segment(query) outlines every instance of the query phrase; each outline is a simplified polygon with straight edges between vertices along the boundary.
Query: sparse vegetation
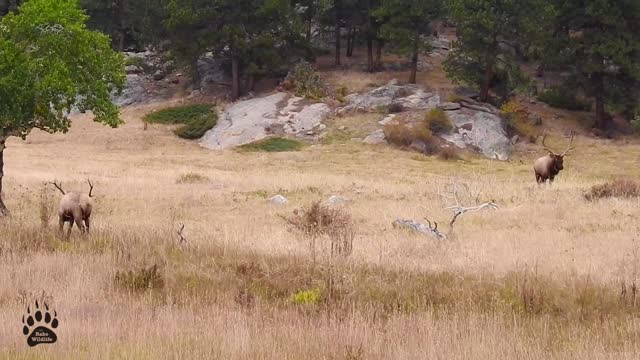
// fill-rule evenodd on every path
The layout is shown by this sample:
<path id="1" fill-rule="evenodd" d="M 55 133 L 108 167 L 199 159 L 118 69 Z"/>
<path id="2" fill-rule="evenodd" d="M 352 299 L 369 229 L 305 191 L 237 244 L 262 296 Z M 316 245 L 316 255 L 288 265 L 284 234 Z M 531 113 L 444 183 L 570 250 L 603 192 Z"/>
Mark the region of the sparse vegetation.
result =
<path id="1" fill-rule="evenodd" d="M 208 177 L 205 176 L 197 173 L 191 172 L 180 175 L 176 181 L 176 183 L 181 184 L 188 184 L 205 183 L 209 181 Z"/>
<path id="2" fill-rule="evenodd" d="M 587 200 L 592 201 L 604 198 L 614 197 L 621 198 L 635 198 L 640 197 L 640 184 L 634 180 L 624 179 L 615 179 L 617 180 L 594 186 L 584 195 Z"/>
<path id="3" fill-rule="evenodd" d="M 145 116 L 144 120 L 149 123 L 170 124 L 184 124 L 184 126 L 178 128 L 174 131 L 179 137 L 187 139 L 196 139 L 200 138 L 209 130 L 215 126 L 218 116 L 213 106 L 205 104 L 195 104 L 193 105 L 186 105 L 169 108 L 153 112 Z"/>
<path id="4" fill-rule="evenodd" d="M 157 265 L 153 265 L 147 268 L 141 268 L 137 270 L 121 271 L 116 272 L 114 279 L 115 286 L 131 291 L 141 291 L 157 289 L 162 289 L 164 286 L 164 278 Z"/>
<path id="5" fill-rule="evenodd" d="M 504 103 L 500 108 L 500 112 L 502 116 L 507 122 L 507 130 L 512 135 L 517 134 L 530 143 L 535 143 L 540 133 L 539 129 L 530 121 L 528 112 L 515 100 L 511 100 Z"/>
<path id="6" fill-rule="evenodd" d="M 426 126 L 430 129 L 433 134 L 439 134 L 446 133 L 452 130 L 453 126 L 451 122 L 446 113 L 442 110 L 437 108 L 431 110 L 426 114 L 425 119 Z"/>
<path id="7" fill-rule="evenodd" d="M 299 141 L 285 138 L 277 137 L 271 137 L 241 146 L 238 148 L 242 151 L 253 152 L 285 152 L 298 151 L 302 150 L 305 146 L 305 144 Z"/>

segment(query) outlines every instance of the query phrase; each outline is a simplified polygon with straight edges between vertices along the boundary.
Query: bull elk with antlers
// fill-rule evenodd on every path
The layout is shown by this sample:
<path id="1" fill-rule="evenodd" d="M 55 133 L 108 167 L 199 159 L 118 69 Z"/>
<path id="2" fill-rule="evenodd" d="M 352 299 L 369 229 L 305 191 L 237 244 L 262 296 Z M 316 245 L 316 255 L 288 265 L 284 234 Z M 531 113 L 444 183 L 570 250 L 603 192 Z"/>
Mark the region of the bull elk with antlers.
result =
<path id="1" fill-rule="evenodd" d="M 89 232 L 91 215 L 93 207 L 92 196 L 93 185 L 89 179 L 87 181 L 90 187 L 89 194 L 74 191 L 66 193 L 62 188 L 62 187 L 55 182 L 51 183 L 64 195 L 60 201 L 58 213 L 59 219 L 59 229 L 61 233 L 64 231 L 64 224 L 69 221 L 69 226 L 67 234 L 67 239 L 70 235 L 74 222 L 82 233 Z"/>
<path id="2" fill-rule="evenodd" d="M 537 159 L 534 164 L 534 169 L 537 183 L 540 184 L 545 183 L 548 179 L 551 184 L 555 177 L 563 168 L 563 162 L 564 158 L 570 151 L 574 149 L 573 142 L 575 134 L 572 130 L 569 144 L 565 151 L 560 154 L 558 154 L 548 148 L 545 143 L 547 134 L 546 130 L 543 134 L 542 143 L 544 149 L 550 153 Z"/>

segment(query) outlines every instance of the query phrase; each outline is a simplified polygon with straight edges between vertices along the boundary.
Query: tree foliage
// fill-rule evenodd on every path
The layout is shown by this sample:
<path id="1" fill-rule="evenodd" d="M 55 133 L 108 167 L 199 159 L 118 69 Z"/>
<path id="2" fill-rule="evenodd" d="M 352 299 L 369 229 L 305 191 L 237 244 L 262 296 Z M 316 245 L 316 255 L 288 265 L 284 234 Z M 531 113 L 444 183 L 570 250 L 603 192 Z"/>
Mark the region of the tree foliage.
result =
<path id="1" fill-rule="evenodd" d="M 565 67 L 570 73 L 569 85 L 574 88 L 582 89 L 586 95 L 595 99 L 595 113 L 596 125 L 601 128 L 607 128 L 609 119 L 606 113 L 606 104 L 611 108 L 620 107 L 630 118 L 637 107 L 640 90 L 640 2 L 636 0 L 582 0 L 558 1 L 554 1 L 557 10 L 553 30 L 553 35 L 546 44 L 547 52 L 546 63 Z"/>
<path id="2" fill-rule="evenodd" d="M 86 29 L 87 17 L 79 7 L 76 0 L 29 0 L 22 5 L 17 13 L 10 13 L 0 20 L 0 158 L 7 137 L 14 136 L 25 138 L 34 127 L 49 132 L 67 131 L 71 124 L 68 114 L 75 108 L 81 111 L 92 111 L 97 121 L 114 127 L 121 123 L 118 107 L 111 102 L 111 94 L 123 88 L 125 78 L 123 57 L 112 50 L 108 35 Z M 0 190 L 3 171 L 0 165 Z M 0 210 L 4 208 L 0 200 Z"/>
<path id="3" fill-rule="evenodd" d="M 453 49 L 444 63 L 444 68 L 450 78 L 454 81 L 476 86 L 480 89 L 480 101 L 488 101 L 491 88 L 499 87 L 504 98 L 522 78 L 519 66 L 516 61 L 517 49 L 518 44 L 531 42 L 543 32 L 553 13 L 553 8 L 543 0 L 450 0 L 447 5 L 450 16 L 456 25 L 457 39 L 453 45 Z"/>
<path id="4" fill-rule="evenodd" d="M 383 0 L 382 5 L 377 11 L 379 17 L 387 20 L 382 27 L 382 35 L 389 43 L 393 44 L 391 49 L 396 51 L 411 58 L 411 72 L 409 83 L 415 83 L 419 55 L 431 51 L 432 47 L 428 37 L 432 33 L 431 22 L 441 15 L 443 10 L 443 0 Z"/>

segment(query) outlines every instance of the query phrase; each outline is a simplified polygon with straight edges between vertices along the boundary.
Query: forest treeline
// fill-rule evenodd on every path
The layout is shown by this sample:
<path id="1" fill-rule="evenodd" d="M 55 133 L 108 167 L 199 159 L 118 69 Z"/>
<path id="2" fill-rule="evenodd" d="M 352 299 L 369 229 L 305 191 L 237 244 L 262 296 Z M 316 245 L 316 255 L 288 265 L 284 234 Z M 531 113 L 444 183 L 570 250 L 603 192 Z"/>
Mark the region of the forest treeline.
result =
<path id="1" fill-rule="evenodd" d="M 564 72 L 563 83 L 552 95 L 582 96 L 591 100 L 596 126 L 607 128 L 614 112 L 632 120 L 640 111 L 640 1 L 636 0 L 77 0 L 90 17 L 90 27 L 109 34 L 115 50 L 139 50 L 151 46 L 170 54 L 183 66 L 191 70 L 194 80 L 198 80 L 197 59 L 207 52 L 224 61 L 232 79 L 232 97 L 236 98 L 250 89 L 257 78 L 283 75 L 292 63 L 304 59 L 311 61 L 318 55 L 333 52 L 337 66 L 357 48 L 366 52 L 368 72 L 383 71 L 383 53 L 392 52 L 405 56 L 411 65 L 410 82 L 415 82 L 419 55 L 431 51 L 431 41 L 437 34 L 436 23 L 454 26 L 457 39 L 443 65 L 449 79 L 478 88 L 480 101 L 503 101 L 520 89 L 527 89 L 529 80 L 523 71 L 523 64 L 534 65 L 538 72 L 557 70 Z M 20 0 L 0 0 L 0 15 L 19 10 Z"/>

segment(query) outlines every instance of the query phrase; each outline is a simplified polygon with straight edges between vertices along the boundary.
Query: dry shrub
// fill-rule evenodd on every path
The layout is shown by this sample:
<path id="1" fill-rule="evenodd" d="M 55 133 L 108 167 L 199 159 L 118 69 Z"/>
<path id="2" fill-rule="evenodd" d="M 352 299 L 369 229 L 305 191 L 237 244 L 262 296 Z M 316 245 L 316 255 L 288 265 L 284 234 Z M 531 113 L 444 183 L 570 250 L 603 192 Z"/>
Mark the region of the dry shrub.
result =
<path id="1" fill-rule="evenodd" d="M 584 196 L 588 201 L 594 201 L 598 199 L 611 197 L 628 198 L 640 197 L 640 185 L 636 181 L 625 179 L 616 179 L 616 180 L 602 184 L 593 186 Z"/>
<path id="2" fill-rule="evenodd" d="M 352 253 L 353 241 L 355 234 L 355 227 L 351 215 L 342 209 L 323 205 L 318 200 L 306 208 L 294 210 L 293 216 L 288 217 L 284 217 L 285 221 L 294 228 L 304 234 L 311 239 L 312 252 L 315 260 L 315 240 L 324 236 L 328 237 L 331 242 L 331 255 L 337 255 L 348 256 Z"/>
<path id="3" fill-rule="evenodd" d="M 47 228 L 51 217 L 54 211 L 54 203 L 53 199 L 49 190 L 46 185 L 41 188 L 39 196 L 39 214 L 41 225 L 43 229 Z"/>
<path id="4" fill-rule="evenodd" d="M 191 172 L 180 175 L 176 181 L 177 184 L 188 184 L 205 183 L 209 181 L 208 177 L 205 176 L 197 173 Z"/>
<path id="5" fill-rule="evenodd" d="M 517 134 L 526 140 L 531 143 L 535 143 L 539 135 L 539 131 L 533 122 L 529 120 L 529 112 L 515 100 L 511 100 L 503 104 L 500 109 L 500 114 L 507 122 L 507 128 L 510 134 L 513 135 Z"/>
<path id="6" fill-rule="evenodd" d="M 438 156 L 441 160 L 450 161 L 454 161 L 461 160 L 461 157 L 458 150 L 455 147 L 451 146 L 446 146 L 448 147 L 443 147 L 439 149 Z"/>
<path id="7" fill-rule="evenodd" d="M 428 129 L 435 134 L 446 133 L 452 130 L 453 127 L 450 120 L 445 112 L 441 109 L 434 108 L 427 113 L 425 117 L 425 124 Z"/>
<path id="8" fill-rule="evenodd" d="M 401 121 L 398 123 L 389 123 L 385 125 L 383 131 L 388 142 L 395 145 L 404 147 L 409 146 L 415 141 L 422 141 L 426 143 L 431 142 L 433 136 L 431 131 L 427 127 L 418 126 L 412 127 Z"/>

